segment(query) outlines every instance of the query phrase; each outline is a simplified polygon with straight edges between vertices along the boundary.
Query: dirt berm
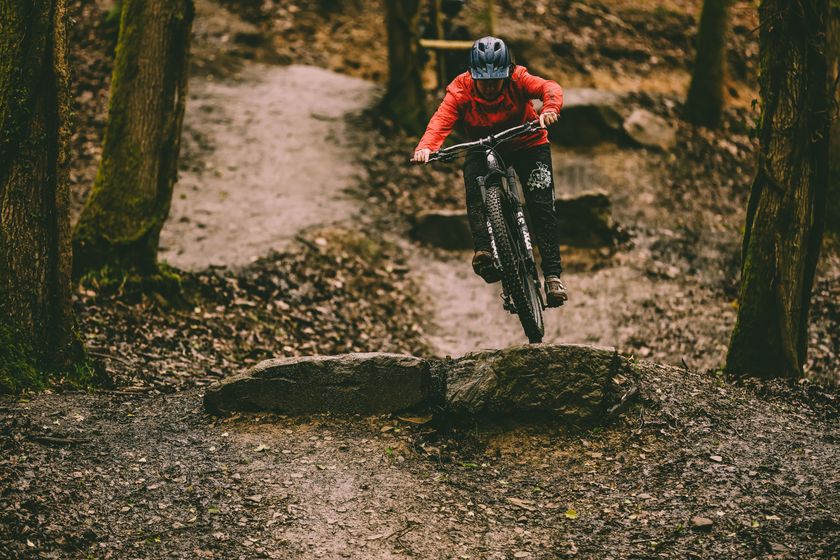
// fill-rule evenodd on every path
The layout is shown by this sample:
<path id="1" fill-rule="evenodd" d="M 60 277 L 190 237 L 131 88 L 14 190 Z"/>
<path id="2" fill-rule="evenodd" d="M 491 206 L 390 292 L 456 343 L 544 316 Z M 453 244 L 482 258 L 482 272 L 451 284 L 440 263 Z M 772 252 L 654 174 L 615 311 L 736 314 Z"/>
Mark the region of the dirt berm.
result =
<path id="1" fill-rule="evenodd" d="M 457 359 L 423 359 L 406 355 L 382 353 L 345 354 L 338 356 L 318 356 L 269 360 L 208 388 L 204 400 L 207 410 L 215 414 L 243 411 L 264 411 L 286 414 L 329 413 L 352 414 L 377 414 L 431 406 L 442 416 L 458 418 L 484 416 L 555 419 L 572 424 L 589 424 L 599 419 L 631 390 L 639 372 L 639 366 L 611 349 L 580 345 L 552 345 L 544 344 L 474 352 Z"/>

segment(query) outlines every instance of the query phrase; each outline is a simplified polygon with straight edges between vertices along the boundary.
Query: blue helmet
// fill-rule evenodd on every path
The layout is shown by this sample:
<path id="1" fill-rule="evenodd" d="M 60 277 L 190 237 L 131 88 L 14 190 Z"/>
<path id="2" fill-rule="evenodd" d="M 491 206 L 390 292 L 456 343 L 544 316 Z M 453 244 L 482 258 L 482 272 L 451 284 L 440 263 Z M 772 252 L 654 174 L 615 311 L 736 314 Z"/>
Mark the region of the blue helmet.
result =
<path id="1" fill-rule="evenodd" d="M 505 79 L 510 77 L 513 66 L 512 57 L 510 51 L 502 39 L 490 36 L 476 40 L 471 49 L 469 59 L 469 67 L 472 78 L 476 80 L 493 79 Z"/>

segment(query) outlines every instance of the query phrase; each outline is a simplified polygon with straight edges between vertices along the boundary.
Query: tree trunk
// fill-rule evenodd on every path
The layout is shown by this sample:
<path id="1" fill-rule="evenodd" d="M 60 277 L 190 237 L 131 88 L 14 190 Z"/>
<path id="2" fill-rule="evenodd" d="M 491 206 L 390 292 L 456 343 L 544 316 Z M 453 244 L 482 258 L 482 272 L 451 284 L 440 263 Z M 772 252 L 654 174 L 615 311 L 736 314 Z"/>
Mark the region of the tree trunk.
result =
<path id="1" fill-rule="evenodd" d="M 696 45 L 696 53 L 694 71 L 685 106 L 685 117 L 687 121 L 700 126 L 715 127 L 719 124 L 723 106 L 724 83 L 726 62 L 726 37 L 728 25 L 727 11 L 731 0 L 704 0 Z"/>
<path id="2" fill-rule="evenodd" d="M 422 84 L 418 23 L 420 4 L 419 0 L 385 0 L 389 63 L 389 79 L 383 104 L 386 111 L 403 129 L 413 134 L 423 132 L 426 122 L 425 93 Z"/>
<path id="3" fill-rule="evenodd" d="M 763 0 L 760 6 L 760 85 L 762 104 L 757 172 L 753 182 L 746 218 L 739 311 L 725 366 L 730 372 L 767 377 L 795 377 L 801 375 L 807 352 L 809 303 L 823 230 L 828 177 L 828 114 L 826 47 L 827 0 Z"/>
<path id="4" fill-rule="evenodd" d="M 829 79 L 829 98 L 831 105 L 832 122 L 830 132 L 830 166 L 826 229 L 840 236 L 840 0 L 832 0 L 828 29 Z"/>
<path id="5" fill-rule="evenodd" d="M 188 50 L 194 10 L 192 0 L 123 0 L 120 30 L 112 79 L 108 124 L 105 133 L 102 159 L 93 188 L 74 232 L 74 273 L 77 277 L 87 272 L 105 269 L 137 272 L 144 277 L 158 273 L 157 258 L 160 231 L 169 212 L 173 187 L 177 177 L 177 164 L 186 95 Z"/>
<path id="6" fill-rule="evenodd" d="M 80 355 L 81 346 L 75 336 L 71 304 L 69 213 L 67 170 L 69 127 L 66 16 L 64 0 L 0 0 L 0 172 L 0 392 L 41 384 L 47 373 L 67 369 Z"/>

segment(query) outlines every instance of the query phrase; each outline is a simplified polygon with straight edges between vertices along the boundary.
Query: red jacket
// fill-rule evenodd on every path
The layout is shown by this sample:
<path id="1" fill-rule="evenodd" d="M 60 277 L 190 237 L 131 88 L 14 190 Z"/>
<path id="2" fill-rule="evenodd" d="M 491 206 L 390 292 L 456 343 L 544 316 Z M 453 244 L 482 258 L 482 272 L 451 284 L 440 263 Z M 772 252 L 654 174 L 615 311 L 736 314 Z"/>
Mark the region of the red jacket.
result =
<path id="1" fill-rule="evenodd" d="M 557 83 L 529 74 L 524 66 L 516 66 L 508 85 L 496 99 L 489 101 L 479 95 L 469 72 L 462 73 L 453 80 L 446 89 L 446 96 L 430 121 L 415 151 L 426 148 L 436 152 L 454 127 L 458 126 L 470 141 L 513 127 L 538 118 L 531 99 L 540 98 L 543 102 L 543 112 L 552 111 L 559 113 L 563 103 L 563 90 Z M 548 143 L 548 132 L 544 129 L 531 135 L 521 136 L 509 144 L 514 151 Z"/>

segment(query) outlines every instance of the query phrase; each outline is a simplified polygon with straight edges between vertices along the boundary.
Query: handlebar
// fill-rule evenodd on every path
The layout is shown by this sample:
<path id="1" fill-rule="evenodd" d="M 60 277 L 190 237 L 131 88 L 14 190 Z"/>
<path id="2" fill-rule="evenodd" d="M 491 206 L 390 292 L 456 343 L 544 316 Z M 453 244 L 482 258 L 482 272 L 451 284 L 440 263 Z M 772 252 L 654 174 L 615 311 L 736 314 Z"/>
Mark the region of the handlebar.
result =
<path id="1" fill-rule="evenodd" d="M 444 148 L 432 153 L 429 159 L 429 163 L 436 161 L 451 161 L 461 152 L 476 147 L 481 147 L 494 148 L 503 143 L 524 134 L 535 132 L 541 128 L 539 120 L 533 120 L 517 126 L 472 142 L 463 143 Z"/>

